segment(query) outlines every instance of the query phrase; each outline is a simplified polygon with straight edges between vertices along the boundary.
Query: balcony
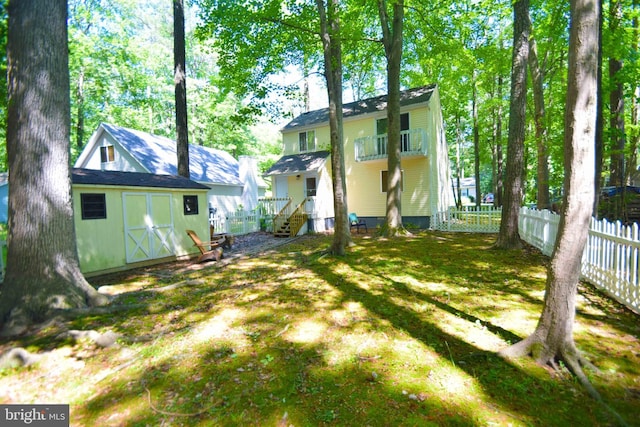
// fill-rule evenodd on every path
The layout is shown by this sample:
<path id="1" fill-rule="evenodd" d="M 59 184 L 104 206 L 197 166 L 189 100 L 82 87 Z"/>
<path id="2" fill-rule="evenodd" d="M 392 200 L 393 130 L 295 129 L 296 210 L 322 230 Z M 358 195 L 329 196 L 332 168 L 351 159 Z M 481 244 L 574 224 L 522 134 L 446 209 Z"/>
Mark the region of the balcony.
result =
<path id="1" fill-rule="evenodd" d="M 357 162 L 368 161 L 387 158 L 388 148 L 388 138 L 386 134 L 380 135 L 368 136 L 355 139 L 354 143 L 355 147 L 355 158 Z M 426 130 L 419 128 L 401 132 L 400 146 L 401 156 L 405 157 L 412 156 L 427 156 L 427 143 Z"/>

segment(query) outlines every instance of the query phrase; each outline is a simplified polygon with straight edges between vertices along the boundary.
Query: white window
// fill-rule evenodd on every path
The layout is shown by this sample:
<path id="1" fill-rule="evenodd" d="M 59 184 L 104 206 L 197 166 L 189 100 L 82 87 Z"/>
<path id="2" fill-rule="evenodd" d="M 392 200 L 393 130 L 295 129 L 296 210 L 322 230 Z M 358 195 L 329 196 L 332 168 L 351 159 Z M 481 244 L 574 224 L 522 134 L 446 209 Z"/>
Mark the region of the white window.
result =
<path id="1" fill-rule="evenodd" d="M 100 147 L 100 152 L 101 162 L 104 163 L 113 162 L 115 159 L 114 145 L 110 145 L 108 146 L 104 146 Z"/>
<path id="2" fill-rule="evenodd" d="M 316 195 L 317 189 L 317 185 L 316 178 L 314 177 L 309 177 L 311 178 L 306 178 L 306 191 L 307 197 L 315 197 Z"/>
<path id="3" fill-rule="evenodd" d="M 311 130 L 313 131 L 308 131 L 299 133 L 299 152 L 315 151 L 315 131 Z"/>

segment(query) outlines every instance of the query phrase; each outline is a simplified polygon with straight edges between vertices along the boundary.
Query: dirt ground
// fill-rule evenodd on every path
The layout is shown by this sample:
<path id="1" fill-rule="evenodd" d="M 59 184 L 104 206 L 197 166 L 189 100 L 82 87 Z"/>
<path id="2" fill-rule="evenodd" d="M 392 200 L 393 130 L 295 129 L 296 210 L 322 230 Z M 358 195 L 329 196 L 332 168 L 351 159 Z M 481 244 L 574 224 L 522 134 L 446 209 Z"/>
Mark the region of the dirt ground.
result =
<path id="1" fill-rule="evenodd" d="M 231 249 L 225 249 L 223 255 L 223 259 L 217 263 L 213 261 L 201 263 L 196 263 L 195 259 L 187 260 L 181 260 L 144 267 L 92 277 L 88 280 L 93 286 L 98 287 L 124 281 L 129 277 L 151 274 L 155 275 L 170 276 L 184 272 L 209 268 L 220 264 L 224 265 L 233 262 L 239 258 L 264 252 L 276 247 L 289 243 L 298 238 L 284 238 L 274 237 L 271 233 L 263 232 L 255 232 L 235 237 Z"/>

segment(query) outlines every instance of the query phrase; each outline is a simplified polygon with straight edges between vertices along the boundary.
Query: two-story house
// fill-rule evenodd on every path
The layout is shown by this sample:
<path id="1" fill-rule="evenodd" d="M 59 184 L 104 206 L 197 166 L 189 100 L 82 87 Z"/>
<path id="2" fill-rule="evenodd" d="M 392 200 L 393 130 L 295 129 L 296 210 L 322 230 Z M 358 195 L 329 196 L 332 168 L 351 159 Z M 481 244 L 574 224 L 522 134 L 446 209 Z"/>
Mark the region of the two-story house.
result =
<path id="1" fill-rule="evenodd" d="M 437 85 L 430 85 L 401 92 L 401 135 L 400 140 L 402 171 L 402 215 L 404 224 L 425 228 L 430 227 L 430 217 L 439 211 L 445 210 L 451 205 L 450 166 Z M 334 219 L 330 153 L 330 137 L 328 108 L 302 114 L 291 121 L 281 130 L 283 138 L 283 155 L 265 174 L 272 177 L 274 196 L 290 198 L 296 206 L 305 200 L 304 208 L 309 216 L 308 227 L 315 231 L 323 231 L 332 228 Z M 370 228 L 383 223 L 386 213 L 387 169 L 387 95 L 343 104 L 343 122 L 347 196 L 348 209 L 366 222 Z"/>

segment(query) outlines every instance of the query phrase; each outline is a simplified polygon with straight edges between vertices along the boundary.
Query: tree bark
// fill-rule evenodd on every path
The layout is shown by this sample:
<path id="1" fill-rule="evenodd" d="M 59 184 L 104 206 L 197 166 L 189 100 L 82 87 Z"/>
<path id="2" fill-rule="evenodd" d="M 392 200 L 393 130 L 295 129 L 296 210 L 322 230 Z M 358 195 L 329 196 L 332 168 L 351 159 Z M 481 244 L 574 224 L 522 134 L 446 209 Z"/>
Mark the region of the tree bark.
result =
<path id="1" fill-rule="evenodd" d="M 494 204 L 497 207 L 503 207 L 504 179 L 503 180 L 504 173 L 504 164 L 502 146 L 502 103 L 500 102 L 498 107 L 496 129 L 496 182 Z M 498 76 L 498 99 L 502 101 L 502 94 L 503 80 L 502 76 Z"/>
<path id="2" fill-rule="evenodd" d="M 480 208 L 482 196 L 480 177 L 480 147 L 479 128 L 478 117 L 476 77 L 474 72 L 472 84 L 472 108 L 473 130 L 474 158 L 474 176 L 476 193 L 475 202 L 476 210 Z"/>
<path id="3" fill-rule="evenodd" d="M 500 229 L 495 247 L 502 249 L 516 248 L 522 245 L 518 232 L 518 218 L 523 196 L 525 123 L 526 101 L 527 66 L 529 53 L 529 38 L 530 28 L 528 16 L 529 0 L 519 0 L 514 3 L 514 36 L 512 62 L 512 75 L 510 103 L 509 128 L 507 155 L 506 178 Z"/>
<path id="4" fill-rule="evenodd" d="M 595 147 L 594 199 L 594 204 L 592 208 L 592 213 L 595 218 L 599 218 L 599 205 L 600 193 L 603 182 L 604 142 L 603 135 L 604 120 L 603 105 L 603 96 L 602 73 L 603 62 L 602 57 L 602 41 L 603 19 L 603 14 L 600 13 L 598 19 L 598 29 L 597 84 L 597 109 L 596 114 Z M 599 6 L 599 10 L 602 11 L 603 0 L 598 0 Z"/>
<path id="5" fill-rule="evenodd" d="M 8 111 L 7 146 L 10 175 L 8 252 L 6 277 L 0 288 L 0 322 L 4 322 L 3 333 L 9 335 L 22 332 L 28 323 L 41 321 L 47 318 L 53 309 L 73 308 L 107 303 L 107 298 L 96 291 L 84 278 L 79 267 L 71 192 L 69 161 L 70 135 L 70 87 L 68 65 L 67 20 L 67 4 L 65 0 L 25 0 L 12 2 L 8 6 L 8 41 L 7 45 L 9 106 Z"/>
<path id="6" fill-rule="evenodd" d="M 543 79 L 543 72 L 538 61 L 537 45 L 533 34 L 529 40 L 529 67 L 532 79 L 532 84 L 534 99 L 534 110 L 535 136 L 537 151 L 537 209 L 548 209 L 551 207 L 549 190 L 549 158 L 547 142 L 547 135 L 545 121 L 545 109 Z"/>
<path id="7" fill-rule="evenodd" d="M 77 113 L 76 136 L 76 146 L 79 151 L 81 151 L 84 145 L 84 117 L 85 113 L 84 108 L 84 69 L 81 67 L 76 88 L 77 106 Z"/>
<path id="8" fill-rule="evenodd" d="M 178 174 L 183 177 L 190 178 L 189 165 L 188 132 L 187 107 L 186 84 L 186 60 L 185 37 L 184 14 L 184 5 L 183 0 L 173 0 L 174 12 L 174 73 L 175 95 L 176 130 L 177 138 L 177 156 Z"/>
<path id="9" fill-rule="evenodd" d="M 387 132 L 388 174 L 386 206 L 386 222 L 381 231 L 381 235 L 392 236 L 406 233 L 402 223 L 402 177 L 401 154 L 400 91 L 400 76 L 403 42 L 404 0 L 396 0 L 393 4 L 393 18 L 390 23 L 389 19 L 386 0 L 378 0 L 378 8 L 382 30 L 384 50 L 387 61 L 387 87 L 388 91 L 387 108 L 388 131 Z"/>
<path id="10" fill-rule="evenodd" d="M 334 210 L 335 219 L 333 240 L 329 252 L 335 255 L 344 255 L 348 246 L 352 245 L 349 223 L 344 160 L 344 153 L 342 87 L 342 57 L 338 0 L 329 0 L 326 11 L 322 0 L 316 0 L 320 19 L 320 35 L 323 47 L 324 63 L 324 69 L 328 92 L 329 102 L 329 117 Z"/>
<path id="11" fill-rule="evenodd" d="M 594 189 L 593 177 L 597 82 L 598 17 L 599 9 L 597 0 L 571 0 L 570 48 L 564 132 L 565 168 L 565 185 L 564 207 L 560 222 L 558 235 L 548 272 L 543 310 L 537 326 L 532 335 L 502 352 L 506 356 L 532 355 L 538 363 L 554 366 L 561 360 L 580 379 L 594 397 L 598 396 L 582 371 L 584 361 L 576 348 L 573 337 L 573 329 L 578 282 L 581 270 L 581 258 L 587 240 Z"/>

